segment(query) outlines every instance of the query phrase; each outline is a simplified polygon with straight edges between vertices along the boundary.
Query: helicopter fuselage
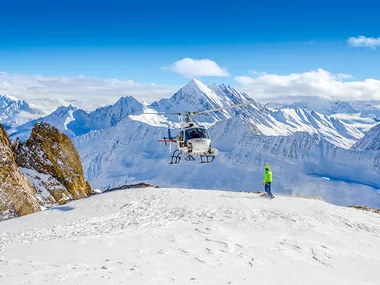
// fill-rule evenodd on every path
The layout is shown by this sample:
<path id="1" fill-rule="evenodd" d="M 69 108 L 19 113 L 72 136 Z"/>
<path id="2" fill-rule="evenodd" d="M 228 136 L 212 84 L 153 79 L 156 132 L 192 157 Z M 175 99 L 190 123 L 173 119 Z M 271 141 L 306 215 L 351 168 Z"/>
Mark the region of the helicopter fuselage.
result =
<path id="1" fill-rule="evenodd" d="M 211 140 L 207 138 L 193 138 L 195 139 L 190 139 L 186 141 L 182 142 L 181 141 L 177 141 L 177 146 L 179 150 L 183 153 L 188 153 L 196 155 L 199 154 L 204 154 L 208 152 L 209 152 L 211 144 Z"/>
<path id="2" fill-rule="evenodd" d="M 186 122 L 183 126 L 178 132 L 176 137 L 176 141 L 178 149 L 183 153 L 187 153 L 196 155 L 199 154 L 203 154 L 210 153 L 211 147 L 211 141 L 206 127 L 202 125 L 199 125 L 194 122 Z"/>

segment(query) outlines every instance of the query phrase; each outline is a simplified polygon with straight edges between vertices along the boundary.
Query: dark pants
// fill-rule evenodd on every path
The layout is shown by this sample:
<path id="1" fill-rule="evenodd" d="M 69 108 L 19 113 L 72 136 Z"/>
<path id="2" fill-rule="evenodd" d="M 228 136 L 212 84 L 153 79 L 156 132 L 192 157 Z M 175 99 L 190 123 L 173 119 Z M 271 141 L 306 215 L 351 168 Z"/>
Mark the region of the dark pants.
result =
<path id="1" fill-rule="evenodd" d="M 273 197 L 273 194 L 271 192 L 271 182 L 267 182 L 266 184 L 265 182 L 265 192 L 267 193 L 269 197 Z"/>

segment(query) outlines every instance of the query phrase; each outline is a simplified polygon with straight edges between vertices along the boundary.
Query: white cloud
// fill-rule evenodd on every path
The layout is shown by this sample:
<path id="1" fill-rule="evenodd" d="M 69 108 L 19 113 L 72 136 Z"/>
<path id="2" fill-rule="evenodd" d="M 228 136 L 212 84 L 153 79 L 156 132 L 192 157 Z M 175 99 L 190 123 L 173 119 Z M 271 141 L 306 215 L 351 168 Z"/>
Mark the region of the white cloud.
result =
<path id="1" fill-rule="evenodd" d="M 17 74 L 11 74 L 4 72 L 0 72 L 0 94 L 6 94 L 11 95 L 28 102 L 35 102 L 39 105 L 46 103 L 46 108 L 51 105 L 60 105 L 68 102 L 88 110 L 91 110 L 98 107 L 113 103 L 118 100 L 121 96 L 133 96 L 137 99 L 149 102 L 172 95 L 174 90 L 151 83 L 142 84 L 131 80 L 124 81 L 116 79 L 110 79 L 106 80 L 97 78 L 92 78 L 81 75 L 74 77 L 33 75 Z M 45 98 L 49 98 L 50 102 L 46 102 Z"/>
<path id="2" fill-rule="evenodd" d="M 255 99 L 264 100 L 279 100 L 287 98 L 291 98 L 300 97 L 304 98 L 317 96 L 323 98 L 335 100 L 380 100 L 380 80 L 372 79 L 368 79 L 361 81 L 348 81 L 353 76 L 345 74 L 334 74 L 322 69 L 303 73 L 296 73 L 287 75 L 267 74 L 260 74 L 257 76 L 241 76 L 235 77 L 235 80 L 242 85 L 242 91 L 246 92 Z"/>
<path id="3" fill-rule="evenodd" d="M 368 47 L 375 50 L 376 48 L 376 47 L 380 46 L 380 37 L 376 38 L 370 37 L 361 36 L 357 37 L 350 37 L 347 42 L 348 42 L 348 45 L 352 47 Z"/>
<path id="4" fill-rule="evenodd" d="M 202 59 L 198 60 L 190 58 L 185 58 L 175 62 L 169 66 L 164 68 L 165 70 L 169 70 L 180 74 L 184 76 L 189 78 L 194 77 L 209 76 L 226 77 L 230 76 L 227 70 L 219 67 L 217 63 L 209 59 Z"/>

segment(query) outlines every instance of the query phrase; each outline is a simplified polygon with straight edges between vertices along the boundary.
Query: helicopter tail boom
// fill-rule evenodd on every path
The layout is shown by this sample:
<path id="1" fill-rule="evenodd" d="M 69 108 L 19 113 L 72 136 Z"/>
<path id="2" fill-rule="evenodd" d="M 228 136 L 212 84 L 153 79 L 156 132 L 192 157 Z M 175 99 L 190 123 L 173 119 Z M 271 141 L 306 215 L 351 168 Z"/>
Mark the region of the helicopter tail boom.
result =
<path id="1" fill-rule="evenodd" d="M 177 140 L 175 139 L 161 139 L 163 140 L 158 140 L 158 142 L 162 142 L 166 143 L 170 142 L 168 143 L 177 143 Z"/>

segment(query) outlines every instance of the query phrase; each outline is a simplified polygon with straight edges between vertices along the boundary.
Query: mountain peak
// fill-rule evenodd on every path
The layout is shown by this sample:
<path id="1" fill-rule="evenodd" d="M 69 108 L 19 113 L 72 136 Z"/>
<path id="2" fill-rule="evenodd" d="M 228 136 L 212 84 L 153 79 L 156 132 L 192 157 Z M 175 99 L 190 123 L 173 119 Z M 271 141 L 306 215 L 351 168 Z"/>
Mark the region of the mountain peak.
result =
<path id="1" fill-rule="evenodd" d="M 19 102 L 17 101 L 21 101 L 21 100 L 15 97 L 11 96 L 7 94 L 3 94 L 5 95 L 0 95 L 0 100 L 14 101 Z"/>
<path id="2" fill-rule="evenodd" d="M 74 111 L 78 109 L 77 108 L 71 104 L 68 106 L 59 106 L 51 115 L 55 113 L 65 113 L 70 111 Z"/>
<path id="3" fill-rule="evenodd" d="M 192 79 L 191 79 L 187 85 L 182 88 L 189 88 L 197 90 L 200 90 L 201 92 L 206 93 L 210 91 L 210 89 L 204 84 L 201 81 L 194 78 Z"/>

